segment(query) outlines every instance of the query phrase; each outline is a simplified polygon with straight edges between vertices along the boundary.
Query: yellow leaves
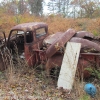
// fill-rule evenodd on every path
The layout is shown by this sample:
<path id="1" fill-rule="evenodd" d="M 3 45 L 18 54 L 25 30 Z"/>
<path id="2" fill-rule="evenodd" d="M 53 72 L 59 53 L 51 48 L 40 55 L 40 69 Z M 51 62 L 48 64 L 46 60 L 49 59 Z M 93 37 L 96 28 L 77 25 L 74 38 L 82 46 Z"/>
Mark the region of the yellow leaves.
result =
<path id="1" fill-rule="evenodd" d="M 3 99 L 5 100 L 9 100 L 10 98 L 11 97 L 7 96 Z"/>
<path id="2" fill-rule="evenodd" d="M 59 50 L 60 48 L 59 43 L 56 43 L 55 46 L 56 50 Z"/>
<path id="3" fill-rule="evenodd" d="M 19 86 L 17 83 L 15 84 L 11 84 L 10 86 L 11 88 L 15 88 Z"/>
<path id="4" fill-rule="evenodd" d="M 32 16 L 28 14 L 21 15 L 15 16 L 11 15 L 1 14 L 0 17 L 0 27 L 6 31 L 7 35 L 8 35 L 10 30 L 13 26 L 18 24 L 18 23 L 33 22 L 46 22 L 48 25 L 50 35 L 51 34 L 58 32 L 64 32 L 69 28 L 73 28 L 77 30 L 75 31 L 82 30 L 86 30 L 90 32 L 94 32 L 94 29 L 96 33 L 99 33 L 100 29 L 100 18 L 95 19 L 91 19 L 87 18 L 86 20 L 86 18 L 80 19 L 63 18 L 58 16 L 50 17 L 44 18 L 46 17 L 38 17 Z"/>

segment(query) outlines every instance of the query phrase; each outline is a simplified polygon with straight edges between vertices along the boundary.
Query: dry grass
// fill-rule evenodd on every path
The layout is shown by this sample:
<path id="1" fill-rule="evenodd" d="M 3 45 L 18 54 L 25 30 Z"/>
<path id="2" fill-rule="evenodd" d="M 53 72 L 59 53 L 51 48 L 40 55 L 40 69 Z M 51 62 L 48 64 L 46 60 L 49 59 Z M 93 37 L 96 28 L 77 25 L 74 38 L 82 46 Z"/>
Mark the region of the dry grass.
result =
<path id="1" fill-rule="evenodd" d="M 20 69 L 14 70 L 13 74 L 10 74 L 13 75 L 13 79 L 12 76 L 10 77 L 12 78 L 5 76 L 5 73 L 7 72 L 2 73 L 2 77 L 3 76 L 0 82 L 0 99 L 3 100 L 93 100 L 84 92 L 83 87 L 85 83 L 86 82 L 80 82 L 77 80 L 75 80 L 73 90 L 70 92 L 66 90 L 61 89 L 57 89 L 56 83 L 57 81 L 55 80 L 46 78 L 44 74 L 46 74 L 43 71 L 39 72 L 39 74 L 35 69 L 35 72 L 33 68 L 24 68 L 24 70 L 23 72 L 23 68 L 18 68 Z M 99 84 L 96 83 L 95 85 L 98 86 L 98 90 L 97 99 L 95 100 L 99 100 L 100 96 L 99 97 L 100 93 L 100 89 Z M 10 78 L 10 80 L 9 82 L 9 78 Z M 31 98 L 33 99 L 28 99 Z M 36 74 L 38 73 L 38 75 Z"/>
<path id="2" fill-rule="evenodd" d="M 55 80 L 51 78 L 47 78 L 45 74 L 45 70 L 41 69 L 43 66 L 41 65 L 37 66 L 37 68 L 32 68 L 28 67 L 25 60 L 20 58 L 17 54 L 16 59 L 15 61 L 12 61 L 12 59 L 10 55 L 9 54 L 10 58 L 10 64 L 9 64 L 7 69 L 3 72 L 0 72 L 0 100 L 94 100 L 96 99 L 91 99 L 89 95 L 87 95 L 84 91 L 84 83 L 85 85 L 86 81 L 79 81 L 81 80 L 77 77 L 75 78 L 74 85 L 72 91 L 65 90 L 61 89 L 63 88 L 57 89 L 57 80 Z M 98 92 L 97 93 L 97 99 L 95 100 L 99 100 L 100 96 L 100 88 L 99 83 L 100 81 L 95 78 L 95 82 L 94 80 L 87 80 L 93 82 L 97 88 Z M 38 68 L 39 66 L 39 69 L 36 69 Z"/>
<path id="3" fill-rule="evenodd" d="M 73 28 L 77 31 L 78 31 L 82 30 L 91 32 L 96 35 L 99 35 L 100 33 L 100 18 L 94 19 L 84 18 L 80 19 L 64 18 L 63 18 L 59 16 L 55 16 L 41 17 L 37 17 L 30 15 L 26 14 L 22 15 L 15 15 L 17 16 L 2 14 L 0 16 L 0 29 L 4 29 L 6 33 L 6 35 L 8 35 L 11 28 L 15 25 L 20 24 L 18 23 L 33 22 L 46 22 L 48 25 L 49 29 L 49 33 L 52 34 L 60 31 L 63 32 L 67 30 L 69 28 Z M 5 21 L 6 19 L 6 23 Z"/>

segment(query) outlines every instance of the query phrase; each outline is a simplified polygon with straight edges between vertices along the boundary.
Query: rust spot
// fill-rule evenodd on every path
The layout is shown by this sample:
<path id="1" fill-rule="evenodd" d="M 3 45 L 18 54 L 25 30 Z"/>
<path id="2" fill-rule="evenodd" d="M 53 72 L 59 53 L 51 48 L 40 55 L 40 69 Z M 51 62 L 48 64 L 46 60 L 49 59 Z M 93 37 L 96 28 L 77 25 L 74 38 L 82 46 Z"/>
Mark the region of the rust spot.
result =
<path id="1" fill-rule="evenodd" d="M 78 31 L 75 35 L 75 37 L 83 38 L 87 37 L 92 38 L 95 36 L 93 34 L 86 31 Z"/>
<path id="2" fill-rule="evenodd" d="M 71 42 L 81 43 L 81 48 L 88 49 L 89 49 L 100 52 L 100 45 L 94 42 L 90 41 L 89 40 L 76 37 L 74 37 L 70 39 L 70 43 Z"/>
<path id="3" fill-rule="evenodd" d="M 76 33 L 74 29 L 68 29 L 66 32 L 61 35 L 61 37 L 56 40 L 52 43 L 53 44 L 49 46 L 46 52 L 47 57 L 51 57 L 52 56 L 62 47 L 64 47 L 64 46 Z M 56 44 L 57 48 L 55 46 Z M 57 45 L 57 43 L 58 43 L 58 44 Z M 58 47 L 59 47 L 59 48 L 58 49 Z"/>
<path id="4" fill-rule="evenodd" d="M 60 48 L 59 43 L 56 43 L 55 46 L 56 50 L 58 51 Z"/>

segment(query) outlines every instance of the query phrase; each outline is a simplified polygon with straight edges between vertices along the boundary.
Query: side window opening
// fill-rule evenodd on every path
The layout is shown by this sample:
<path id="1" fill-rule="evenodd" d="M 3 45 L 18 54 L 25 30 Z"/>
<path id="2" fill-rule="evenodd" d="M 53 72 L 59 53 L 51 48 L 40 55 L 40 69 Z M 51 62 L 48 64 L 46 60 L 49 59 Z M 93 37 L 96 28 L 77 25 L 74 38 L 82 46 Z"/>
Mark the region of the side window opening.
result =
<path id="1" fill-rule="evenodd" d="M 8 45 L 10 49 L 12 50 L 12 53 L 16 53 L 16 48 L 17 48 L 18 51 L 18 54 L 21 54 L 24 51 L 24 31 L 21 31 L 21 30 L 13 30 L 13 31 L 11 31 L 11 34 L 9 38 L 9 42 L 8 42 Z M 17 47 L 15 48 L 15 47 Z"/>
<path id="2" fill-rule="evenodd" d="M 27 33 L 26 31 L 26 43 L 29 43 L 33 42 L 33 38 L 32 31 L 28 31 Z"/>
<path id="3" fill-rule="evenodd" d="M 36 37 L 38 37 L 42 36 L 46 34 L 45 28 L 40 28 L 36 30 Z"/>

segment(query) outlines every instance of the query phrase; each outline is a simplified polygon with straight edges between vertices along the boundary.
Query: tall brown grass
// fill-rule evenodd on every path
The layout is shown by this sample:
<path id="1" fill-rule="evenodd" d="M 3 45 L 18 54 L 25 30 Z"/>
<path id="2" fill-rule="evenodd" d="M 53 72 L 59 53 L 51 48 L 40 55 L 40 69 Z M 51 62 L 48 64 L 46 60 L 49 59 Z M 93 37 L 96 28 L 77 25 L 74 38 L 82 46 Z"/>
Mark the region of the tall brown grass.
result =
<path id="1" fill-rule="evenodd" d="M 67 30 L 69 28 L 73 28 L 77 31 L 78 31 L 82 30 L 91 32 L 96 35 L 99 35 L 100 33 L 100 18 L 94 19 L 84 18 L 78 19 L 80 18 L 75 19 L 69 18 L 63 18 L 59 16 L 54 16 L 42 17 L 38 17 L 27 14 L 21 15 L 15 15 L 17 16 L 9 15 L 1 14 L 0 17 L 0 29 L 4 29 L 6 33 L 6 35 L 8 35 L 11 28 L 16 25 L 21 23 L 30 22 L 44 22 L 48 24 L 49 29 L 49 33 L 52 34 L 60 31 L 63 32 Z"/>

